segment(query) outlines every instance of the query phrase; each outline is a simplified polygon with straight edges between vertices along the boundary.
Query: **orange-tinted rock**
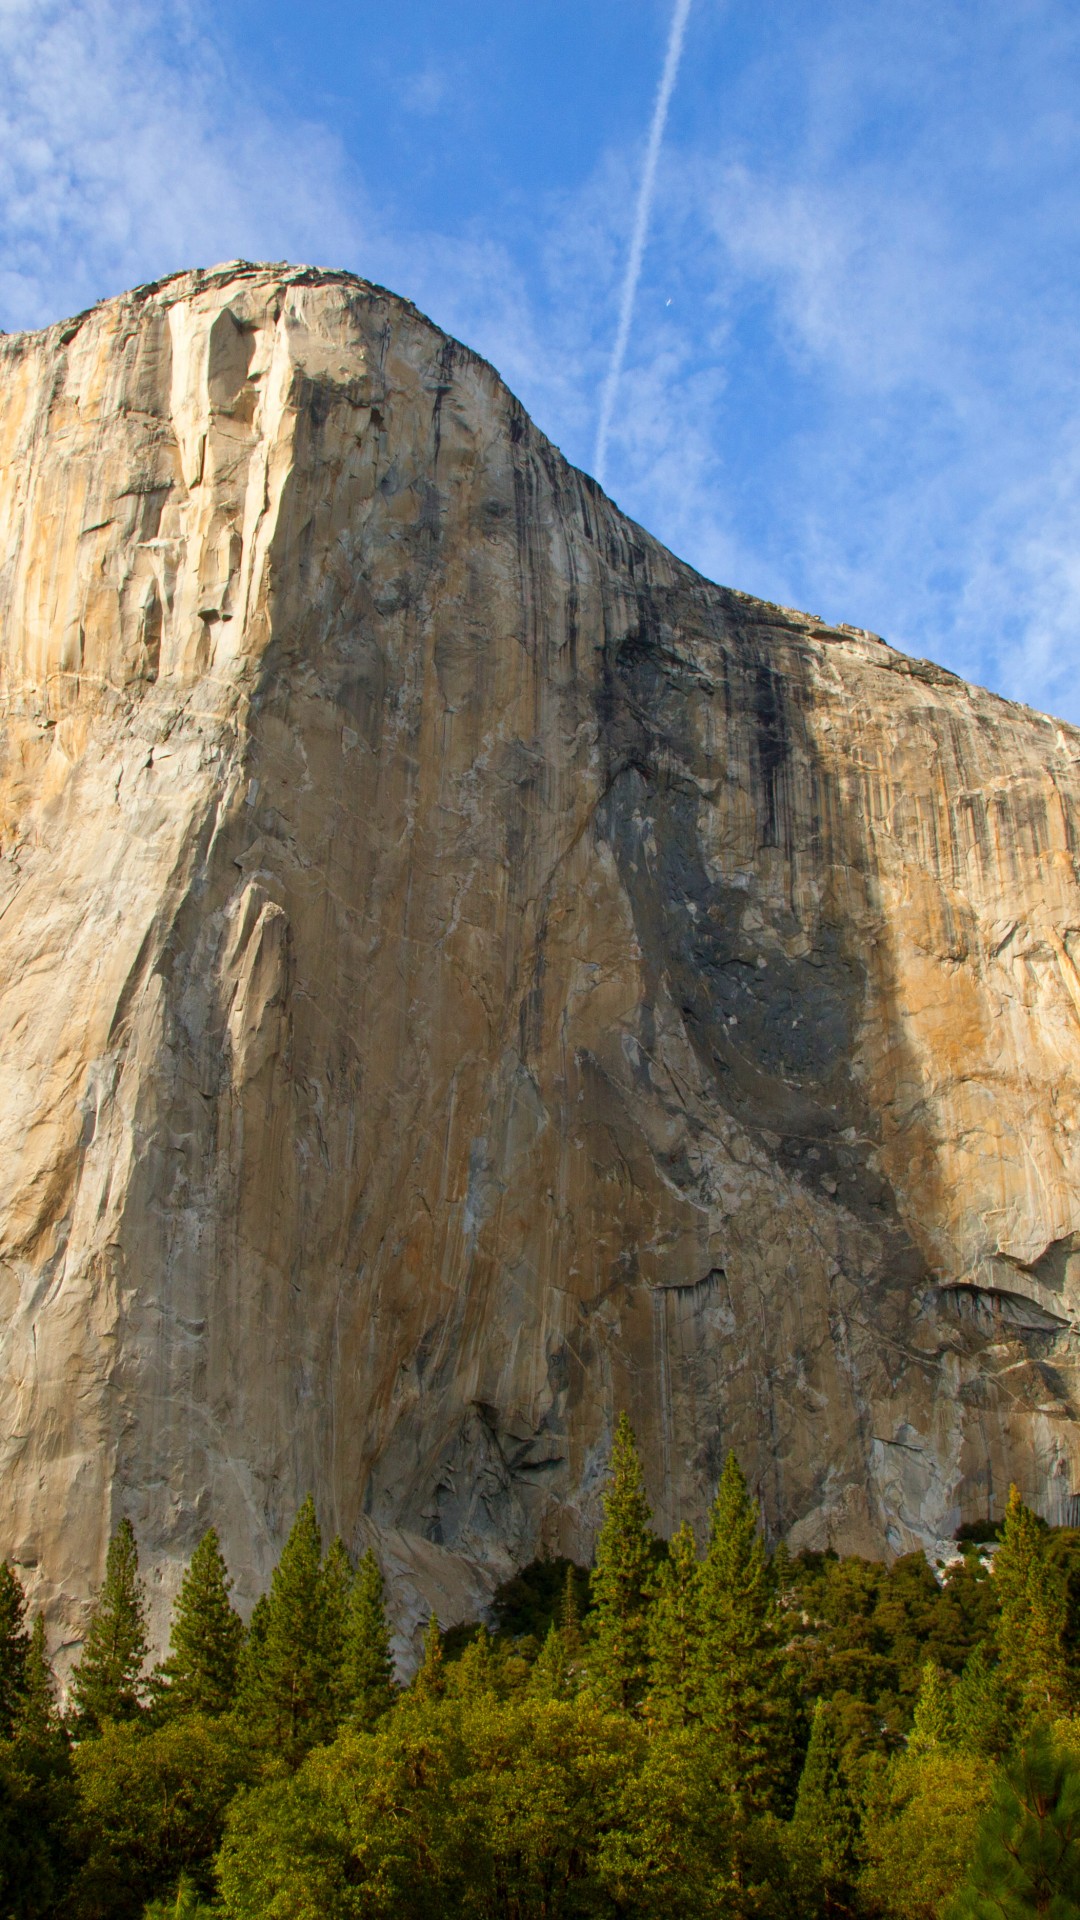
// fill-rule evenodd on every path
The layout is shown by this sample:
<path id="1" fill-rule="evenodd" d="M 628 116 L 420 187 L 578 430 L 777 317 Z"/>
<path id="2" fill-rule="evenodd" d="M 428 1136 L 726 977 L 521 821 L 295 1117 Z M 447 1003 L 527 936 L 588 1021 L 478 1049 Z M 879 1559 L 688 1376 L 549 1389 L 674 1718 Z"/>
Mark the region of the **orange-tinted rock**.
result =
<path id="1" fill-rule="evenodd" d="M 314 1487 L 326 1529 L 380 1542 L 415 1618 L 427 1595 L 448 1616 L 537 1550 L 588 1552 L 613 1418 L 625 1406 L 638 1429 L 659 1524 L 703 1517 L 726 1448 L 737 1448 L 774 1529 L 801 1543 L 872 1552 L 930 1541 L 1001 1504 L 1010 1478 L 1052 1519 L 1068 1515 L 1078 1464 L 1075 1332 L 1080 1303 L 1080 734 L 846 630 L 709 585 L 632 524 L 533 427 L 492 370 L 394 296 L 343 275 L 233 266 L 147 288 L 42 334 L 0 340 L 0 843 L 1 1551 L 19 1562 L 70 1642 L 119 1514 L 131 1515 L 163 1609 L 196 1538 L 214 1520 L 247 1601 L 262 1586 L 298 1500 Z"/>

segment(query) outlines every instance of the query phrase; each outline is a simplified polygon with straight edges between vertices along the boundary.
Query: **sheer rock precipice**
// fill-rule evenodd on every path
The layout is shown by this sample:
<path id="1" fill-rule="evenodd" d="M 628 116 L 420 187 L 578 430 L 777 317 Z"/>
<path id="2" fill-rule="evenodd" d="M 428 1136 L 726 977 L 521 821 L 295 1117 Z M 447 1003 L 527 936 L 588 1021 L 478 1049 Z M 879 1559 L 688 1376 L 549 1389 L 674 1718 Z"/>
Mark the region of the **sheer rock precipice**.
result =
<path id="1" fill-rule="evenodd" d="M 373 1537 L 416 1601 L 449 1617 L 538 1550 L 588 1552 L 612 1420 L 625 1405 L 638 1430 L 659 1525 L 703 1517 L 725 1449 L 737 1448 L 775 1535 L 845 1550 L 905 1550 L 1001 1506 L 1010 1478 L 1052 1519 L 1069 1515 L 1080 1462 L 1076 1333 L 1080 1304 L 1080 734 L 847 629 L 709 585 L 631 523 L 535 429 L 493 370 L 393 295 L 345 275 L 236 264 L 145 288 L 46 332 L 0 340 L 0 1077 L 0 1539 L 71 1644 L 116 1518 L 131 1515 L 162 1613 L 186 1555 L 211 1519 L 250 1602 L 306 1489 L 353 1546 Z"/>

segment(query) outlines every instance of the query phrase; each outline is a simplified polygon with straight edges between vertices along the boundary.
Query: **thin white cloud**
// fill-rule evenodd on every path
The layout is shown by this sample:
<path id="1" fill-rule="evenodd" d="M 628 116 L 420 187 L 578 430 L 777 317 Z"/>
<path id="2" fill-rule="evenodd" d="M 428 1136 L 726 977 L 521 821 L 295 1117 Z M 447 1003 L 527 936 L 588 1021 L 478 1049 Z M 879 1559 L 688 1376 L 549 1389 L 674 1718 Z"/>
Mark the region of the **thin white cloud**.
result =
<path id="1" fill-rule="evenodd" d="M 642 175 L 636 203 L 626 271 L 621 290 L 615 343 L 602 393 L 594 459 L 594 474 L 602 483 L 606 462 L 609 435 L 618 387 L 626 354 L 656 188 L 657 168 L 672 95 L 682 55 L 691 0 L 674 0 L 665 56 L 650 126 Z"/>
<path id="2" fill-rule="evenodd" d="M 650 246 L 643 256 L 607 458 L 619 503 L 712 577 L 877 630 L 1014 695 L 1080 719 L 1080 377 L 1076 177 L 1080 131 L 1068 77 L 1080 56 L 1080 29 L 1062 0 L 1032 0 L 1021 32 L 1010 0 L 988 0 L 976 30 L 963 0 L 917 0 L 901 11 L 874 0 L 835 0 L 729 84 L 715 132 L 664 146 Z M 405 230 L 378 207 L 328 128 L 268 109 L 228 67 L 199 0 L 0 0 L 0 325 L 37 325 L 156 274 L 241 254 L 347 266 L 398 288 L 493 361 L 549 434 L 581 463 L 592 454 L 595 396 L 611 363 L 607 318 L 625 280 L 625 211 L 637 188 L 632 153 L 605 153 L 579 189 L 479 225 L 438 233 Z M 879 127 L 905 113 L 904 141 L 883 142 Z"/>

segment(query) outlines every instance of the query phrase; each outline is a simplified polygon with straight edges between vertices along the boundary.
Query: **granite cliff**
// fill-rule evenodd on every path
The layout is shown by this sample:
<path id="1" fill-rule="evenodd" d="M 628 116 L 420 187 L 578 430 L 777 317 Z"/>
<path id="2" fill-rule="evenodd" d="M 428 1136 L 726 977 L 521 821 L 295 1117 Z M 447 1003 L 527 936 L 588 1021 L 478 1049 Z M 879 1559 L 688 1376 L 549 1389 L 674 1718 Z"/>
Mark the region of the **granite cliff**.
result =
<path id="1" fill-rule="evenodd" d="M 660 1526 L 702 1517 L 725 1449 L 739 1450 L 775 1536 L 873 1554 L 929 1542 L 1000 1505 L 1010 1477 L 1052 1519 L 1071 1516 L 1080 1467 L 1080 868 L 1080 733 L 894 652 L 879 639 L 710 585 L 631 523 L 537 431 L 492 369 L 391 294 L 344 274 L 236 264 L 146 287 L 45 332 L 0 340 L 0 1447 L 0 1538 L 70 1646 L 119 1514 L 133 1518 L 161 1617 L 183 1561 L 212 1517 L 249 1603 L 305 1490 L 352 1545 L 373 1538 L 414 1602 L 451 1617 L 538 1550 L 588 1553 L 614 1413 L 632 1413 Z"/>

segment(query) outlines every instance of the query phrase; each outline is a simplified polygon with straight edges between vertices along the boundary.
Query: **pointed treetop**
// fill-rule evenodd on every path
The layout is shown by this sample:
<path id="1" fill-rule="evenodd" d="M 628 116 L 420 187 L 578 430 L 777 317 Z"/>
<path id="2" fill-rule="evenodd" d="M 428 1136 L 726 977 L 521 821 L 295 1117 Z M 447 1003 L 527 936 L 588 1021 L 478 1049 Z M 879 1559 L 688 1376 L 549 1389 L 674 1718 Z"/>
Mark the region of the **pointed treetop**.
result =
<path id="1" fill-rule="evenodd" d="M 394 1699 L 394 1668 L 391 1650 L 391 1634 L 385 1611 L 383 1576 L 373 1551 L 369 1547 L 361 1560 L 351 1592 L 345 1634 L 342 1667 L 343 1715 L 348 1724 L 370 1726 L 386 1712 Z"/>
<path id="2" fill-rule="evenodd" d="M 9 1738 L 22 1711 L 25 1699 L 30 1637 L 25 1625 L 26 1599 L 20 1580 L 6 1560 L 0 1563 L 0 1738 Z"/>
<path id="3" fill-rule="evenodd" d="M 238 1664 L 245 1634 L 242 1623 L 229 1598 L 232 1584 L 223 1558 L 216 1529 L 210 1528 L 195 1548 L 174 1607 L 170 1639 L 170 1654 L 160 1670 L 165 1686 L 164 1700 L 170 1710 L 196 1712 L 210 1716 L 222 1715 L 232 1707 L 236 1695 Z"/>
<path id="4" fill-rule="evenodd" d="M 429 1618 L 424 1636 L 422 1658 L 412 1683 L 412 1693 L 417 1699 L 430 1700 L 440 1697 L 445 1690 L 446 1680 L 443 1657 L 441 1634 L 437 1617 L 433 1611 Z"/>
<path id="5" fill-rule="evenodd" d="M 648 1615 L 653 1586 L 654 1550 L 650 1528 L 651 1512 L 645 1493 L 642 1470 L 630 1421 L 624 1411 L 617 1422 L 603 1503 L 604 1518 L 597 1538 L 591 1588 L 596 1627 L 595 1676 L 599 1692 L 620 1709 L 635 1710 L 643 1697 L 648 1671 Z"/>
<path id="6" fill-rule="evenodd" d="M 140 1712 L 143 1698 L 143 1671 L 148 1651 L 145 1587 L 139 1575 L 137 1544 L 130 1521 L 121 1519 L 108 1548 L 103 1586 L 93 1605 L 82 1654 L 72 1673 L 72 1699 L 83 1730 L 91 1733 L 107 1721 L 131 1719 Z"/>

